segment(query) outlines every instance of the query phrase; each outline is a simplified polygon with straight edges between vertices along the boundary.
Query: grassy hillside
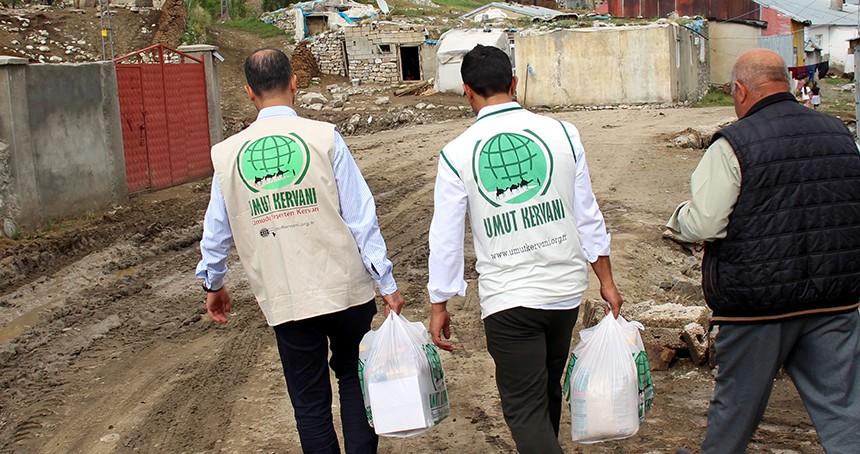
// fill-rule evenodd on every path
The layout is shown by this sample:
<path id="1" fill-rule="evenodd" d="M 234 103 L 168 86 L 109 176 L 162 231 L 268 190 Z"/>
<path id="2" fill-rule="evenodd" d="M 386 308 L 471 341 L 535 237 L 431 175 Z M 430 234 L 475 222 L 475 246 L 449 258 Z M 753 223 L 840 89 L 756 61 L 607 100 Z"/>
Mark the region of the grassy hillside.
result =
<path id="1" fill-rule="evenodd" d="M 427 16 L 458 16 L 468 12 L 486 4 L 490 3 L 494 0 L 432 0 L 440 7 L 431 7 L 416 4 L 409 0 L 388 0 L 388 4 L 393 15 L 400 15 L 412 17 Z M 375 1 L 362 1 L 365 3 L 375 4 Z"/>

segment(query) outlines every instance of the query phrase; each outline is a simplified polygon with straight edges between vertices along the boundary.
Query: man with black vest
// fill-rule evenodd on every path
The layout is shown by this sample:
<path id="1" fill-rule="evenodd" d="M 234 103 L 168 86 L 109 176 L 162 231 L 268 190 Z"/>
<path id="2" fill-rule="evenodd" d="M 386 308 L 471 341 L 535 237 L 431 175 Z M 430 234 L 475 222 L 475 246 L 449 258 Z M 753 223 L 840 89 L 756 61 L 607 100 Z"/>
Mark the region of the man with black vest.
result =
<path id="1" fill-rule="evenodd" d="M 704 296 L 713 313 L 712 323 L 721 326 L 716 339 L 716 384 L 708 415 L 708 426 L 701 452 L 709 454 L 743 453 L 765 411 L 777 371 L 784 366 L 799 392 L 827 454 L 860 452 L 860 292 L 860 154 L 851 133 L 839 119 L 799 105 L 791 94 L 785 62 L 775 52 L 757 48 L 742 55 L 732 70 L 732 93 L 738 121 L 718 132 L 691 178 L 692 200 L 679 205 L 667 225 L 682 241 L 706 243 L 702 268 Z"/>
<path id="2" fill-rule="evenodd" d="M 233 241 L 253 292 L 268 323 L 273 327 L 303 452 L 317 454 L 341 453 L 332 418 L 332 395 L 329 366 L 337 376 L 345 453 L 366 454 L 377 453 L 378 438 L 367 422 L 358 373 L 358 347 L 376 312 L 374 283 L 378 286 L 387 310 L 399 312 L 404 303 L 396 287 L 384 240 L 380 234 L 373 197 L 345 143 L 332 124 L 300 118 L 293 109 L 297 82 L 287 55 L 277 49 L 261 49 L 252 53 L 245 62 L 246 93 L 259 112 L 256 120 L 248 128 L 212 147 L 212 160 L 215 170 L 201 244 L 202 257 L 195 275 L 203 281 L 208 315 L 216 322 L 226 323 L 232 302 L 223 281 L 228 253 Z"/>

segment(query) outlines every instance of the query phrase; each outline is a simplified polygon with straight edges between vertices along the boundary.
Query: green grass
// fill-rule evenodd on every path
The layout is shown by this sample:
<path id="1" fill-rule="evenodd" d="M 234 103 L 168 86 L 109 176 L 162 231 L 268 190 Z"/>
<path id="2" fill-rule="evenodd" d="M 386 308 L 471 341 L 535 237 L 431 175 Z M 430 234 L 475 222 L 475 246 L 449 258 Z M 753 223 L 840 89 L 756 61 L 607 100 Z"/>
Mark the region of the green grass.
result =
<path id="1" fill-rule="evenodd" d="M 418 8 L 414 9 L 396 8 L 389 11 L 392 16 L 417 17 L 424 17 L 428 15 L 432 14 L 429 9 Z"/>
<path id="2" fill-rule="evenodd" d="M 458 0 L 434 0 L 434 4 L 435 3 L 443 7 L 455 8 L 459 9 L 461 8 L 468 11 L 475 9 L 486 4 L 491 3 L 491 1 Z"/>
<path id="3" fill-rule="evenodd" d="M 840 86 L 850 83 L 854 82 L 850 79 L 838 78 L 839 77 L 833 78 L 828 77 L 823 79 L 819 79 L 819 82 L 831 85 L 835 85 Z"/>
<path id="4" fill-rule="evenodd" d="M 708 93 L 698 102 L 692 107 L 705 107 L 728 106 L 733 106 L 733 99 L 731 95 L 723 92 L 721 87 L 711 86 Z"/>
<path id="5" fill-rule="evenodd" d="M 414 17 L 430 15 L 439 16 L 446 16 L 453 13 L 456 16 L 466 13 L 486 4 L 490 3 L 494 0 L 433 0 L 440 8 L 434 8 L 417 5 L 407 0 L 387 0 L 391 9 L 392 15 L 399 15 L 409 17 Z M 376 3 L 365 0 L 362 0 L 361 3 Z"/>
<path id="6" fill-rule="evenodd" d="M 849 119 L 854 119 L 855 115 L 855 105 L 853 100 L 837 99 L 823 99 L 819 110 L 832 115 L 838 116 L 844 120 Z"/>
<path id="7" fill-rule="evenodd" d="M 821 104 L 819 110 L 834 115 L 838 116 L 844 120 L 850 120 L 855 118 L 855 107 L 854 94 L 853 90 L 842 91 L 840 86 L 853 83 L 850 79 L 834 78 L 825 78 L 820 81 L 821 95 Z"/>
<path id="8" fill-rule="evenodd" d="M 16 228 L 16 237 L 22 237 L 26 239 L 31 239 L 46 238 L 51 234 L 59 232 L 64 230 L 68 227 L 68 223 L 65 221 L 50 220 L 31 231 L 25 232 L 21 229 Z"/>
<path id="9" fill-rule="evenodd" d="M 245 18 L 224 22 L 223 25 L 231 27 L 255 34 L 263 38 L 267 38 L 282 35 L 286 32 L 273 25 L 263 22 L 257 18 L 248 17 L 250 18 Z"/>

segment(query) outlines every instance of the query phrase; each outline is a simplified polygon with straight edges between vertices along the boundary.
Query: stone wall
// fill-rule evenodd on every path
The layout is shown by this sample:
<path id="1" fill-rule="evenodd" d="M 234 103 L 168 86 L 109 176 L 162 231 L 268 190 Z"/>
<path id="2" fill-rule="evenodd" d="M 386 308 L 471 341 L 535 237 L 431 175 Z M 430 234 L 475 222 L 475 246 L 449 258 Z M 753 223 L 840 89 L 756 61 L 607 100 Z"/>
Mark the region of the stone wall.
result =
<path id="1" fill-rule="evenodd" d="M 372 24 L 363 26 L 351 27 L 344 29 L 344 36 L 349 66 L 349 77 L 369 82 L 383 84 L 395 83 L 401 80 L 398 61 L 399 57 L 399 46 L 422 46 L 426 38 L 426 31 L 421 27 L 404 25 L 384 24 Z"/>
<path id="2" fill-rule="evenodd" d="M 343 52 L 344 34 L 343 29 L 335 32 L 324 33 L 314 38 L 310 43 L 310 49 L 316 59 L 320 72 L 324 74 L 343 76 L 347 76 L 346 71 Z"/>
<path id="3" fill-rule="evenodd" d="M 296 15 L 294 7 L 287 7 L 275 11 L 263 13 L 260 18 L 264 22 L 271 24 L 289 34 L 294 34 L 296 29 L 295 22 L 295 17 Z"/>

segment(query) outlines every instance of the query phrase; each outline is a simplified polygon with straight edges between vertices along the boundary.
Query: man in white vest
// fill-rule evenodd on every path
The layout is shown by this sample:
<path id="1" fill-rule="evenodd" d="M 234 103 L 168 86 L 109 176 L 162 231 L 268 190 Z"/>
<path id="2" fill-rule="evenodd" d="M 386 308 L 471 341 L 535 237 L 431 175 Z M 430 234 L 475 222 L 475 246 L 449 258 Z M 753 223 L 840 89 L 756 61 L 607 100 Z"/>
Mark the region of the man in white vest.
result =
<path id="1" fill-rule="evenodd" d="M 450 317 L 445 302 L 455 295 L 465 295 L 464 266 L 464 223 L 467 210 L 470 217 L 477 262 L 479 296 L 488 349 L 496 364 L 496 379 L 505 418 L 520 453 L 549 454 L 563 452 L 558 441 L 562 397 L 560 381 L 583 293 L 588 285 L 588 262 L 600 280 L 600 292 L 617 317 L 623 301 L 612 279 L 609 256 L 610 239 L 592 189 L 578 130 L 571 124 L 528 112 L 513 100 L 518 78 L 513 77 L 509 57 L 498 48 L 478 45 L 464 57 L 461 70 L 466 96 L 478 119 L 465 132 L 444 147 L 439 162 L 435 190 L 435 209 L 429 235 L 430 248 L 428 288 L 432 305 L 429 333 L 438 347 L 451 351 L 454 346 L 441 338 L 450 338 Z"/>
<path id="2" fill-rule="evenodd" d="M 376 453 L 378 439 L 366 418 L 358 374 L 358 346 L 376 311 L 374 280 L 383 296 L 385 308 L 399 313 L 404 302 L 397 289 L 384 241 L 380 233 L 373 197 L 345 143 L 332 124 L 299 118 L 293 109 L 297 82 L 287 55 L 276 49 L 259 49 L 245 60 L 246 93 L 259 112 L 257 120 L 243 131 L 212 147 L 212 160 L 215 170 L 201 244 L 202 258 L 195 273 L 203 282 L 208 313 L 214 321 L 225 323 L 232 303 L 223 282 L 229 248 L 234 243 L 257 301 L 268 322 L 274 330 L 303 451 L 316 454 L 341 452 L 333 424 L 329 364 L 338 379 L 342 425 L 346 453 Z"/>

